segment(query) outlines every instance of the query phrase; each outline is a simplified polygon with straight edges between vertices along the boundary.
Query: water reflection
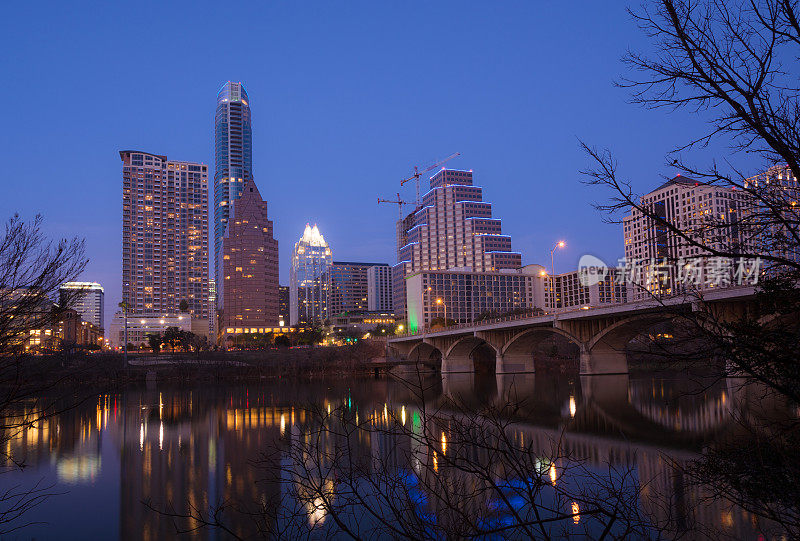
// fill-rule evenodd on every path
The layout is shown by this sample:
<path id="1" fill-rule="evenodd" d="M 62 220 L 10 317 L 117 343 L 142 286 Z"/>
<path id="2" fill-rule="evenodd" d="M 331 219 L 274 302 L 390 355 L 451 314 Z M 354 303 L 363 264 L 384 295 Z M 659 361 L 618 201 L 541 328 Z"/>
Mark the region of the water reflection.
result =
<path id="1" fill-rule="evenodd" d="M 429 494 L 420 488 L 414 498 L 433 515 L 446 512 L 437 505 L 438 496 L 473 481 L 445 467 L 449 458 L 467 452 L 480 455 L 481 449 L 465 449 L 447 426 L 425 427 L 416 395 L 405 386 L 389 379 L 345 382 L 277 382 L 255 387 L 191 390 L 163 388 L 157 390 L 133 389 L 118 394 L 97 396 L 95 400 L 21 428 L 7 443 L 7 453 L 31 466 L 23 473 L 6 474 L 3 483 L 34 482 L 53 473 L 56 490 L 85 485 L 119 493 L 119 537 L 125 539 L 162 539 L 176 536 L 173 520 L 166 519 L 141 502 L 180 516 L 211 512 L 224 501 L 231 505 L 223 514 L 236 535 L 245 536 L 259 529 L 277 529 L 261 511 L 278 506 L 289 494 L 304 494 L 306 480 L 278 475 L 279 468 L 312 471 L 322 456 L 333 456 L 346 446 L 356 463 L 391 464 L 412 482 L 432 470 L 437 478 L 424 486 L 439 487 Z M 696 382 L 686 378 L 647 375 L 576 378 L 527 374 L 484 378 L 469 374 L 452 374 L 426 382 L 426 408 L 439 408 L 454 396 L 476 405 L 516 403 L 508 435 L 512 442 L 546 457 L 556 439 L 567 452 L 593 466 L 616 466 L 634 469 L 643 508 L 656 515 L 668 515 L 686 524 L 693 520 L 742 536 L 753 533 L 754 516 L 718 502 L 705 502 L 701 488 L 690 486 L 670 462 L 684 463 L 725 431 L 736 431 L 731 412 L 746 406 L 748 400 L 722 382 Z M 51 523 L 26 530 L 25 537 L 57 537 L 68 526 L 82 538 L 80 515 L 91 521 L 91 510 L 68 496 L 54 496 L 33 512 L 49 518 Z M 309 491 L 303 505 L 308 524 L 322 532 L 328 527 L 327 510 L 341 495 L 333 477 L 320 475 L 321 491 Z M 350 415 L 360 429 L 347 439 L 317 431 L 319 418 L 311 414 L 313 404 L 330 418 L 323 423 L 335 423 L 335 415 Z M 532 469 L 552 487 L 571 480 L 569 464 L 540 458 Z M 412 435 L 435 429 L 436 448 L 428 449 L 416 439 L 373 430 L 400 422 Z M 191 518 L 176 521 L 194 538 L 205 539 L 216 535 Z M 584 527 L 581 502 L 571 500 L 565 504 L 574 526 Z M 314 451 L 300 458 L 288 454 L 292 442 L 303 441 Z M 463 503 L 484 510 L 497 505 L 486 499 Z M 514 482 L 498 465 L 497 479 Z M 654 499 L 667 494 L 668 507 Z"/>

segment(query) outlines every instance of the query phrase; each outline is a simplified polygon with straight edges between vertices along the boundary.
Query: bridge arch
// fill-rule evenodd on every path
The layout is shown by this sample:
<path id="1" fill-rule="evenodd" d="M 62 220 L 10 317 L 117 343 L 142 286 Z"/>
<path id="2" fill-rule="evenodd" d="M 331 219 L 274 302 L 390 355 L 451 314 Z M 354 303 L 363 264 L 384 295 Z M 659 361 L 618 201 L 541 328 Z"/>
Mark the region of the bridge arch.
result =
<path id="1" fill-rule="evenodd" d="M 442 372 L 475 372 L 478 367 L 476 363 L 475 354 L 482 348 L 490 348 L 492 354 L 491 365 L 491 371 L 494 372 L 494 364 L 497 353 L 497 348 L 492 344 L 482 338 L 472 335 L 467 335 L 458 338 L 447 347 L 443 351 Z"/>
<path id="2" fill-rule="evenodd" d="M 563 329 L 552 327 L 535 327 L 518 332 L 508 339 L 499 351 L 497 373 L 526 372 L 536 372 L 533 358 L 535 349 L 545 340 L 554 336 L 560 336 L 580 348 L 582 344 L 578 338 Z"/>
<path id="3" fill-rule="evenodd" d="M 441 364 L 442 357 L 442 353 L 438 348 L 427 342 L 421 341 L 412 347 L 407 356 L 407 359 L 422 362 L 428 362 L 439 365 Z"/>

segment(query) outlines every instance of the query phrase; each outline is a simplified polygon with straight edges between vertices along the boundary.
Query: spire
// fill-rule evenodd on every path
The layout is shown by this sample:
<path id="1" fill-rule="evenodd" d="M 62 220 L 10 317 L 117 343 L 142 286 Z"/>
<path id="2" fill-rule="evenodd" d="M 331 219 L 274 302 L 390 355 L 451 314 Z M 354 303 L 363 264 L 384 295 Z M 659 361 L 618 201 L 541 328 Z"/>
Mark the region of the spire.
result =
<path id="1" fill-rule="evenodd" d="M 317 224 L 313 224 L 313 228 L 308 222 L 305 227 L 304 232 L 300 240 L 300 242 L 307 244 L 311 246 L 327 246 L 324 237 L 320 232 Z"/>

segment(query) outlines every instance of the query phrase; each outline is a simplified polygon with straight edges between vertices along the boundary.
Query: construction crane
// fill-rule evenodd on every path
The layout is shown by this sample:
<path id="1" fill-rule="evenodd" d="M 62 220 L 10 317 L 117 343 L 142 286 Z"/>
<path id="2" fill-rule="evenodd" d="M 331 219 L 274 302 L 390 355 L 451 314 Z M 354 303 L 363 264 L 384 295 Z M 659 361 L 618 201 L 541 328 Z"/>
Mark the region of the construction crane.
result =
<path id="1" fill-rule="evenodd" d="M 416 203 L 418 207 L 420 204 L 420 186 L 419 182 L 420 176 L 440 166 L 461 154 L 457 152 L 440 161 L 431 165 L 420 171 L 416 165 L 414 168 L 414 175 L 405 179 L 401 180 L 400 185 L 402 186 L 406 183 L 412 180 L 415 180 L 416 194 Z"/>
<path id="2" fill-rule="evenodd" d="M 413 203 L 401 200 L 399 192 L 397 194 L 397 199 L 395 200 L 382 199 L 378 196 L 378 204 L 387 203 L 398 204 L 399 218 L 401 221 L 403 217 L 402 212 L 402 206 L 405 205 L 411 204 Z"/>

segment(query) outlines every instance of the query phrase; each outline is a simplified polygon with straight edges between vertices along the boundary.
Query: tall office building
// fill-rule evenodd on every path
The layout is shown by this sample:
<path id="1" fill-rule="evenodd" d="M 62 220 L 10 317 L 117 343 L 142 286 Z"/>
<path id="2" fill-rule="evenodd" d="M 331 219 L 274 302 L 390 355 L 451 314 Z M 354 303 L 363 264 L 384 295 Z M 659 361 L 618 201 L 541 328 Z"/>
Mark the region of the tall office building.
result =
<path id="1" fill-rule="evenodd" d="M 422 197 L 421 206 L 397 223 L 397 254 L 398 262 L 393 269 L 393 280 L 394 311 L 399 318 L 406 316 L 406 297 L 405 278 L 420 271 L 461 270 L 476 272 L 494 272 L 504 269 L 521 269 L 521 253 L 511 251 L 511 236 L 502 234 L 500 219 L 492 217 L 491 203 L 482 201 L 482 188 L 473 184 L 473 175 L 471 171 L 443 169 L 430 178 L 430 190 Z"/>
<path id="2" fill-rule="evenodd" d="M 278 243 L 273 237 L 273 227 L 267 213 L 267 204 L 261 197 L 253 180 L 247 180 L 240 197 L 231 205 L 229 217 L 219 256 L 222 263 L 223 280 L 217 286 L 217 304 L 222 334 L 234 334 L 244 332 L 259 332 L 253 329 L 278 326 L 279 312 L 278 289 Z"/>
<path id="3" fill-rule="evenodd" d="M 377 264 L 367 268 L 367 310 L 372 311 L 393 312 L 392 289 L 392 276 L 391 267 L 387 264 Z"/>
<path id="4" fill-rule="evenodd" d="M 104 322 L 104 289 L 99 283 L 93 282 L 66 282 L 60 288 L 60 298 L 72 297 L 73 306 L 71 306 L 80 316 L 82 320 L 91 323 L 101 329 L 105 327 Z M 68 295 L 76 291 L 80 292 L 73 295 Z"/>
<path id="5" fill-rule="evenodd" d="M 251 113 L 248 96 L 241 83 L 227 81 L 218 92 L 215 119 L 215 162 L 214 185 L 214 255 L 219 254 L 221 242 L 229 219 L 230 205 L 241 195 L 245 182 L 253 179 L 252 166 L 252 142 Z M 221 261 L 215 261 L 215 277 L 218 287 L 221 282 Z"/>
<path id="6" fill-rule="evenodd" d="M 705 289 L 727 284 L 734 276 L 719 276 L 714 267 L 726 262 L 710 256 L 708 251 L 696 246 L 636 209 L 632 209 L 630 214 L 623 218 L 625 253 L 628 268 L 629 295 L 633 301 L 658 296 L 680 294 L 693 289 Z M 708 248 L 725 251 L 729 249 L 736 250 L 751 244 L 753 240 L 741 221 L 753 209 L 750 195 L 741 190 L 702 183 L 688 177 L 678 175 L 641 198 L 641 205 L 651 209 L 655 215 L 681 229 L 687 235 Z M 730 272 L 734 271 L 735 262 L 727 262 Z"/>
<path id="7" fill-rule="evenodd" d="M 303 235 L 295 245 L 292 257 L 290 280 L 290 325 L 307 325 L 322 324 L 328 319 L 329 315 L 327 304 L 327 285 L 323 277 L 331 264 L 332 258 L 331 249 L 320 232 L 316 224 L 312 227 L 307 223 Z"/>
<path id="8" fill-rule="evenodd" d="M 328 308 L 330 316 L 336 316 L 346 312 L 365 311 L 369 310 L 369 270 L 376 267 L 382 267 L 389 271 L 389 265 L 378 263 L 342 262 L 334 261 L 326 273 L 324 278 L 326 283 L 328 295 Z"/>
<path id="9" fill-rule="evenodd" d="M 279 286 L 279 318 L 278 325 L 282 327 L 289 324 L 290 318 L 290 299 L 289 286 Z"/>
<path id="10" fill-rule="evenodd" d="M 181 302 L 186 300 L 192 319 L 209 320 L 208 294 L 208 179 L 207 166 L 199 163 L 176 161 L 168 161 L 166 156 L 132 150 L 120 151 L 123 167 L 123 245 L 122 296 L 132 314 L 157 314 L 178 313 Z"/>

